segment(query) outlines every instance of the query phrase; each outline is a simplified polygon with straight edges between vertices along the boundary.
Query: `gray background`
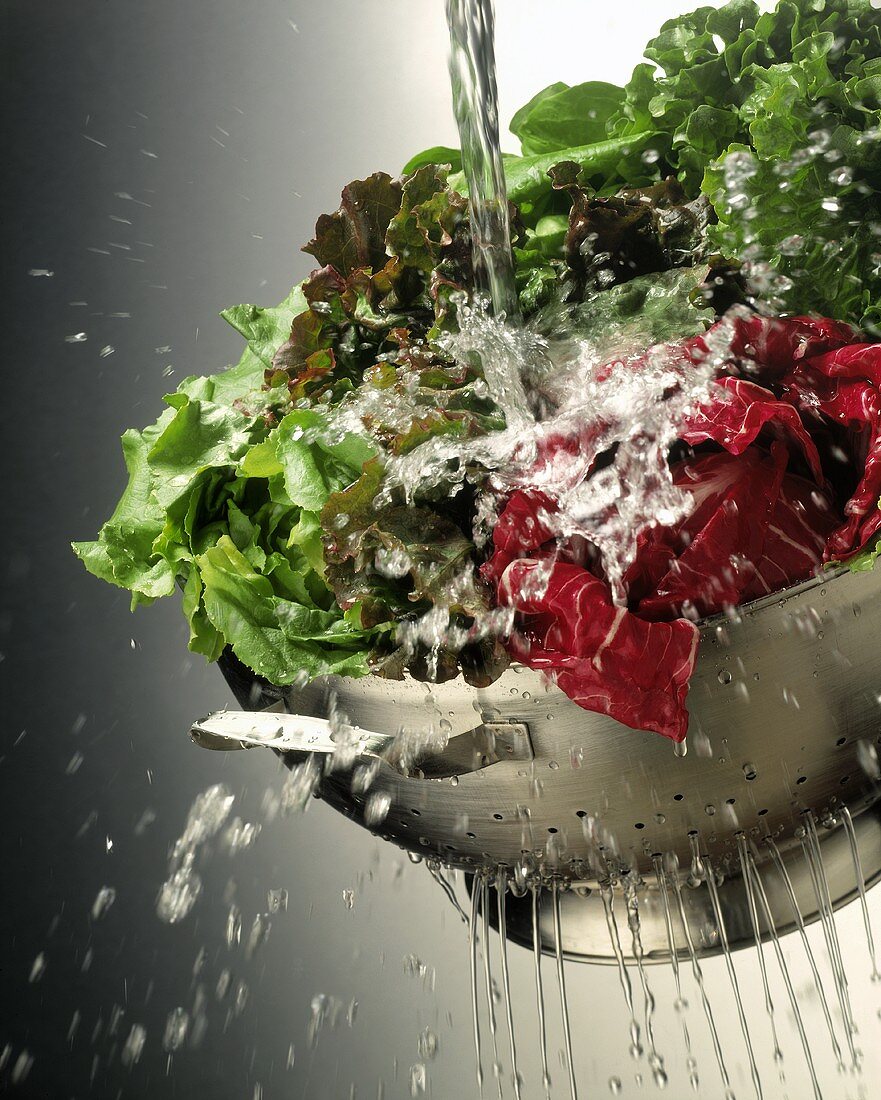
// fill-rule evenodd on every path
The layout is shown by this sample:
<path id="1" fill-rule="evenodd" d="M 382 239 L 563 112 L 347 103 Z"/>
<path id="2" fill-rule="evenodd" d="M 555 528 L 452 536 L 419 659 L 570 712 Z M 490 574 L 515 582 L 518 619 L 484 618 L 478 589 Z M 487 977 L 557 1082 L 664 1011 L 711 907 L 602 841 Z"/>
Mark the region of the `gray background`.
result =
<path id="1" fill-rule="evenodd" d="M 441 0 L 235 3 L 231 0 L 80 0 L 76 5 L 5 0 L 0 12 L 3 95 L 2 299 L 5 387 L 0 676 L 3 890 L 0 914 L 2 1089 L 39 1097 L 342 1097 L 407 1097 L 420 1034 L 428 1026 L 438 1037 L 437 1056 L 426 1064 L 430 1095 L 475 1097 L 463 926 L 424 871 L 316 804 L 304 818 L 266 820 L 264 798 L 277 796 L 283 779 L 269 755 L 212 756 L 193 748 L 185 734 L 191 718 L 229 700 L 219 673 L 187 655 L 180 613 L 173 600 L 130 616 L 126 596 L 89 578 L 67 550 L 68 539 L 92 537 L 125 481 L 117 439 L 124 427 L 154 420 L 163 393 L 186 374 L 209 372 L 238 357 L 240 342 L 215 314 L 238 301 L 276 302 L 310 267 L 299 251 L 320 211 L 334 209 L 342 183 L 382 167 L 394 173 L 414 150 L 438 142 L 455 143 L 447 89 Z M 536 4 L 502 0 L 498 46 L 503 117 L 551 80 L 625 79 L 654 25 L 684 4 L 619 0 L 610 13 L 570 1 Z M 201 865 L 204 893 L 188 920 L 172 928 L 158 921 L 154 903 L 169 851 L 196 793 L 221 780 L 237 795 L 234 813 L 264 826 L 254 847 L 233 857 L 217 850 Z M 577 967 L 570 975 L 578 1071 L 584 1094 L 605 1096 L 615 1074 L 629 1097 L 653 1090 L 627 1055 L 626 1017 L 613 971 Z M 787 1055 L 785 1087 L 773 1069 L 753 958 L 737 960 L 754 1020 L 768 1097 L 809 1095 L 783 993 L 774 987 Z M 867 1056 L 867 1082 L 878 1075 L 879 995 L 869 984 L 858 913 L 841 917 Z M 526 1096 L 539 1096 L 530 956 L 511 949 Z M 686 1096 L 683 1052 L 669 974 L 651 975 L 658 1002 L 658 1039 L 671 1071 L 670 1096 Z M 266 907 L 269 888 L 289 890 L 289 909 L 273 916 L 270 939 L 250 959 L 224 936 L 230 905 L 238 906 L 246 928 Z M 738 1097 L 751 1094 L 729 995 L 719 964 L 706 966 Z M 835 1077 L 802 965 L 797 980 L 830 1098 L 874 1095 L 865 1082 Z M 208 1029 L 169 1060 L 161 1045 L 166 1016 L 178 1005 L 190 1012 L 204 994 Z M 694 990 L 689 1015 L 705 1097 L 722 1096 Z M 342 1015 L 310 1051 L 305 1033 L 314 996 L 336 997 Z M 140 1061 L 125 1066 L 122 1045 L 136 1023 L 148 1035 Z M 556 1012 L 550 1010 L 555 1095 L 565 1095 Z M 90 917 L 93 900 L 104 885 L 116 889 L 116 902 L 102 918 Z M 23 1083 L 13 1089 L 9 1072 L 25 1051 L 34 1061 Z M 236 1014 L 232 1001 L 239 981 L 248 986 L 247 1004 Z M 216 985 L 228 970 L 232 990 L 218 999 Z M 359 1005 L 351 1025 L 344 1017 L 353 998 Z M 40 955 L 45 969 L 29 981 Z"/>

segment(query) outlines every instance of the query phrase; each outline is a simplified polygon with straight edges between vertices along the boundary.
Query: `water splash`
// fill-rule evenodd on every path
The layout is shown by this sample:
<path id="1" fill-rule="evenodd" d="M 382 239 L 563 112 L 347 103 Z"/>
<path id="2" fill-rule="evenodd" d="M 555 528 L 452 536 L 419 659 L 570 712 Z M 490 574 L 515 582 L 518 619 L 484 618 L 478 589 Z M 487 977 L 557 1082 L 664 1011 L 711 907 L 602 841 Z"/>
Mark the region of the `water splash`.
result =
<path id="1" fill-rule="evenodd" d="M 177 923 L 188 915 L 200 894 L 202 886 L 201 880 L 195 869 L 195 860 L 198 849 L 218 832 L 228 816 L 235 798 L 225 785 L 217 784 L 198 795 L 191 806 L 184 830 L 173 846 L 169 861 L 169 876 L 160 888 L 156 906 L 157 914 L 162 921 L 170 924 Z"/>

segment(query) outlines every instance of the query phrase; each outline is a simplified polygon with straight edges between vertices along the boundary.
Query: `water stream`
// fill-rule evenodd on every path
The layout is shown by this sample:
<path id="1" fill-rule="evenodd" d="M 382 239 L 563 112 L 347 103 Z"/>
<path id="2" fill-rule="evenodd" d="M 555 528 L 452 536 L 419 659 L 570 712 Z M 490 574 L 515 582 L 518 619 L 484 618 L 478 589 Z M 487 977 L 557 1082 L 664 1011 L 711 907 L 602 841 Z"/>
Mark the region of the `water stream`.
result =
<path id="1" fill-rule="evenodd" d="M 464 171 L 468 182 L 473 258 L 477 285 L 489 294 L 495 316 L 515 321 L 519 315 L 511 247 L 511 230 L 503 164 L 499 139 L 498 101 L 495 71 L 493 6 L 491 0 L 446 0 L 451 45 L 449 66 L 455 115 L 459 132 Z"/>

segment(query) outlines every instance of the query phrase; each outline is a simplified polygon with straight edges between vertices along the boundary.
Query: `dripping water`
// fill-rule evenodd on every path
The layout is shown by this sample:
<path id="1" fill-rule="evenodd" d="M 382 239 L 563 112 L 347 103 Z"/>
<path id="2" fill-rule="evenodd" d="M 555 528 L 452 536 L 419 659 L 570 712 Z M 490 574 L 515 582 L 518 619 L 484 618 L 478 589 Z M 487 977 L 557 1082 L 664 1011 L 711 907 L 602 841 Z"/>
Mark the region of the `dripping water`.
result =
<path id="1" fill-rule="evenodd" d="M 469 949 L 471 992 L 473 1034 L 476 1058 L 476 1076 L 480 1096 L 483 1096 L 483 1073 L 481 1053 L 481 1042 L 477 974 L 477 923 L 481 893 L 476 876 L 472 888 L 470 921 L 469 922 Z"/>
<path id="2" fill-rule="evenodd" d="M 724 1100 L 734 1100 L 734 1094 L 731 1089 L 728 1071 L 725 1063 L 718 1032 L 705 986 L 702 969 L 700 965 L 686 914 L 678 873 L 674 870 L 670 877 L 673 887 L 691 965 L 693 976 L 699 992 L 710 1032 L 716 1058 L 724 1088 Z"/>
<path id="3" fill-rule="evenodd" d="M 871 978 L 873 982 L 881 981 L 881 975 L 878 970 L 873 932 L 868 908 L 865 885 L 865 879 L 854 826 L 852 816 L 848 807 L 843 805 L 841 812 L 841 816 L 848 839 L 856 878 L 871 965 Z"/>
<path id="4" fill-rule="evenodd" d="M 483 950 L 485 989 L 487 1003 L 489 1023 L 493 1052 L 493 1071 L 497 1084 L 499 1100 L 502 1100 L 502 1088 L 498 1048 L 497 1025 L 494 999 L 489 946 L 489 897 L 490 885 L 488 876 L 482 879 L 481 902 Z"/>
<path id="5" fill-rule="evenodd" d="M 822 1100 L 822 1095 L 818 1081 L 811 1051 L 799 1005 L 792 983 L 787 962 L 783 953 L 765 889 L 758 869 L 742 835 L 738 839 L 738 845 L 745 882 L 750 900 L 751 911 L 755 908 L 754 898 L 757 893 L 771 938 L 778 964 L 787 992 L 804 1052 L 814 1092 L 815 1100 Z M 758 914 L 756 913 L 754 928 L 758 929 Z M 760 940 L 757 947 L 761 951 Z"/>
<path id="6" fill-rule="evenodd" d="M 808 867 L 818 909 L 831 970 L 844 1025 L 845 1035 L 853 1068 L 858 1070 L 860 1058 L 853 1039 L 856 1030 L 852 1015 L 846 976 L 841 965 L 840 952 L 832 906 L 823 882 L 825 876 L 813 816 L 808 812 L 803 816 L 806 824 L 799 832 L 803 853 Z"/>
<path id="7" fill-rule="evenodd" d="M 520 1100 L 521 1096 L 520 1078 L 518 1068 L 508 961 L 506 929 L 506 904 L 507 882 L 504 875 L 500 875 L 496 882 L 498 927 L 499 933 L 501 966 L 504 1002 L 510 1049 L 512 1079 L 515 1100 Z"/>
<path id="8" fill-rule="evenodd" d="M 785 1081 L 783 1066 L 783 1056 L 778 1037 L 774 1007 L 770 989 L 762 942 L 760 926 L 752 878 L 750 873 L 749 854 L 743 833 L 737 833 L 736 839 L 743 880 L 747 896 L 748 907 L 763 988 L 766 1012 L 768 1016 L 773 1044 L 773 1057 L 779 1067 L 781 1084 Z"/>
<path id="9" fill-rule="evenodd" d="M 810 966 L 814 984 L 822 1009 L 829 1034 L 838 1069 L 843 1071 L 845 1067 L 841 1049 L 836 1036 L 833 1020 L 826 993 L 807 935 L 804 921 L 790 876 L 777 845 L 769 835 L 764 838 L 776 868 L 782 878 L 802 944 Z"/>
<path id="10" fill-rule="evenodd" d="M 642 943 L 637 890 L 633 872 L 624 878 L 623 883 L 628 925 L 631 935 L 632 952 L 635 959 L 644 999 L 644 1028 L 648 1051 L 648 1060 L 657 1088 L 665 1088 L 668 1082 L 663 1060 L 657 1051 L 654 1038 L 653 1019 L 655 1008 L 655 1000 L 649 985 L 644 962 L 644 951 Z"/>
<path id="11" fill-rule="evenodd" d="M 441 866 L 432 861 L 426 864 L 428 870 L 431 876 L 442 888 L 447 898 L 451 903 L 465 925 L 467 926 L 469 922 L 469 916 L 462 907 L 456 895 L 452 885 L 445 875 Z"/>
<path id="12" fill-rule="evenodd" d="M 667 884 L 660 855 L 654 854 L 652 860 L 659 894 L 662 904 L 669 956 L 674 978 L 677 1011 L 680 1021 L 686 1053 L 686 1065 L 689 1075 L 689 1082 L 693 1090 L 697 1091 L 699 1087 L 699 1079 L 697 1073 L 697 1065 L 692 1052 L 690 1036 L 684 1011 L 687 1006 L 683 997 L 678 955 L 675 943 Z"/>
<path id="13" fill-rule="evenodd" d="M 533 884 L 532 889 L 532 921 L 534 969 L 539 1027 L 539 1034 L 543 1084 L 546 1094 L 549 1095 L 551 1083 L 548 1064 L 547 1038 L 541 967 L 540 910 L 540 896 L 541 888 L 540 884 Z"/>
<path id="14" fill-rule="evenodd" d="M 559 884 L 554 882 L 552 888 L 553 919 L 556 969 L 560 1001 L 571 1100 L 577 1100 L 577 1090 L 574 1067 L 568 1005 L 566 990 L 562 943 Z"/>
<path id="15" fill-rule="evenodd" d="M 750 1068 L 750 1072 L 756 1094 L 758 1100 L 763 1100 L 763 1093 L 737 977 L 731 953 L 723 914 L 719 899 L 714 870 L 708 857 L 704 856 L 702 861 L 705 872 L 705 877 L 718 930 L 721 946 L 734 996 L 739 1020 L 746 1047 Z"/>
<path id="16" fill-rule="evenodd" d="M 620 983 L 630 1017 L 630 1053 L 634 1060 L 642 1056 L 643 1050 L 640 1040 L 640 1028 L 635 1015 L 631 981 L 624 962 L 614 911 L 614 901 L 612 887 L 609 882 L 604 882 L 600 888 L 612 950 L 617 966 Z"/>

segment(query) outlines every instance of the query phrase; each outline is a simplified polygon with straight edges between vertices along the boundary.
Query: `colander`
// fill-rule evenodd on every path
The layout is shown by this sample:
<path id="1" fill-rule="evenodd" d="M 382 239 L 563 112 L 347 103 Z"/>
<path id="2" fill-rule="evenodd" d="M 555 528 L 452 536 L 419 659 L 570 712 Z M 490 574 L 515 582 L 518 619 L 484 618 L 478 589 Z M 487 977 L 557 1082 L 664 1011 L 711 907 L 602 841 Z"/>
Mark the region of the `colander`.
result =
<path id="1" fill-rule="evenodd" d="M 743 852 L 756 863 L 768 902 L 758 913 L 760 935 L 791 930 L 850 900 L 881 874 L 881 831 L 876 744 L 881 740 L 881 572 L 838 571 L 743 606 L 734 615 L 705 619 L 688 701 L 691 718 L 686 751 L 654 733 L 630 730 L 609 717 L 585 711 L 539 673 L 514 666 L 484 690 L 457 680 L 441 684 L 327 676 L 299 690 L 273 689 L 227 655 L 221 667 L 241 705 L 250 710 L 282 706 L 290 714 L 222 712 L 195 724 L 192 736 L 207 747 L 273 746 L 291 767 L 316 753 L 326 758 L 317 794 L 346 816 L 402 848 L 471 874 L 512 875 L 515 888 L 504 909 L 508 938 L 533 946 L 533 903 L 529 882 L 556 883 L 555 890 L 538 891 L 538 937 L 543 950 L 555 949 L 553 898 L 559 897 L 561 944 L 566 957 L 617 962 L 606 919 L 607 893 L 638 886 L 642 946 L 647 960 L 669 959 L 670 953 L 705 955 L 755 942 L 756 903 L 741 874 Z M 688 925 L 667 920 L 671 885 Z M 713 889 L 692 889 L 709 878 Z"/>

